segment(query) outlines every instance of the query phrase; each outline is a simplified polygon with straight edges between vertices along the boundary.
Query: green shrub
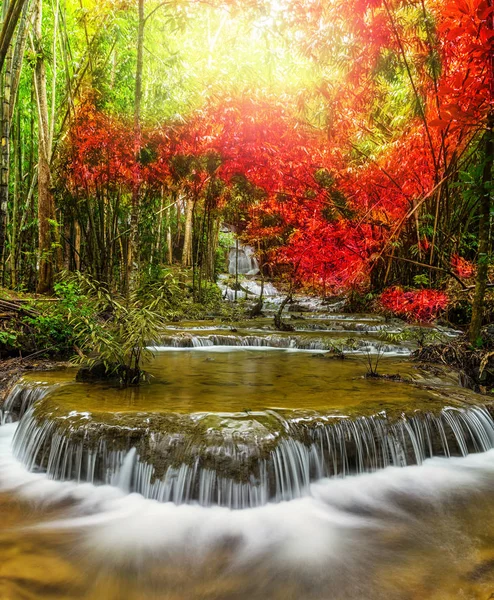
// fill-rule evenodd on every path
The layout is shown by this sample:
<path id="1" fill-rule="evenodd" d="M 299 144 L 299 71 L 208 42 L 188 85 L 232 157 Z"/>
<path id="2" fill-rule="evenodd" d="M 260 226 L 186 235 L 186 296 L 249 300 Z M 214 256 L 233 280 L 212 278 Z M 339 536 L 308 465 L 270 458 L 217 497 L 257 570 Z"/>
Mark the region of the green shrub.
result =
<path id="1" fill-rule="evenodd" d="M 33 313 L 22 318 L 22 323 L 27 326 L 31 338 L 37 351 L 42 348 L 57 354 L 64 354 L 72 349 L 76 340 L 71 322 L 72 318 L 77 315 L 93 316 L 95 311 L 84 294 L 75 278 L 68 278 L 59 280 L 54 287 L 55 296 L 57 301 L 51 302 L 39 301 L 34 303 L 30 308 Z"/>
<path id="2" fill-rule="evenodd" d="M 69 323 L 73 330 L 77 348 L 77 356 L 73 358 L 75 363 L 90 368 L 102 363 L 109 376 L 117 374 L 123 385 L 135 385 L 140 383 L 144 377 L 143 362 L 152 354 L 148 347 L 157 340 L 165 321 L 163 315 L 155 309 L 169 305 L 170 281 L 159 286 L 157 282 L 147 283 L 147 294 L 140 285 L 126 298 L 117 295 L 104 285 L 78 272 L 79 289 L 83 290 L 86 306 L 90 309 L 86 312 L 76 311 L 69 316 Z"/>

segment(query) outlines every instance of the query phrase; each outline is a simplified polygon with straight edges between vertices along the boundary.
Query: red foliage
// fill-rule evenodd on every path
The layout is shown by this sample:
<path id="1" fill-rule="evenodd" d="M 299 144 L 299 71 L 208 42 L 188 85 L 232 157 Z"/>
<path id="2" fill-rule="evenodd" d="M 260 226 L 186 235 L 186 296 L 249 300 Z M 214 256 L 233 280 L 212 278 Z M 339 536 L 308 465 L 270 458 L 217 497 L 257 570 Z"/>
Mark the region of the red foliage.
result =
<path id="1" fill-rule="evenodd" d="M 426 322 L 433 321 L 438 315 L 442 311 L 447 307 L 449 300 L 447 295 L 441 291 L 429 289 L 425 289 L 406 291 L 399 287 L 394 287 L 386 290 L 380 297 L 380 303 L 383 308 L 397 316 L 404 318 L 411 321 Z"/>
<path id="2" fill-rule="evenodd" d="M 130 188 L 137 182 L 147 184 L 152 187 L 162 185 L 169 175 L 169 145 L 163 132 L 143 131 L 136 135 L 132 127 L 97 110 L 90 99 L 80 105 L 69 133 L 67 170 L 65 175 L 72 193 L 81 190 L 92 197 L 101 192 L 103 188 L 122 186 Z"/>
<path id="3" fill-rule="evenodd" d="M 476 272 L 475 266 L 469 261 L 463 258 L 458 255 L 453 255 L 451 258 L 451 264 L 452 268 L 457 275 L 462 278 L 469 278 L 474 276 Z"/>
<path id="4" fill-rule="evenodd" d="M 331 107 L 328 131 L 322 132 L 303 124 L 297 117 L 297 104 L 288 98 L 256 97 L 216 97 L 188 119 L 186 125 L 167 130 L 134 132 L 133 127 L 96 111 L 90 101 L 81 105 L 69 136 L 70 154 L 67 173 L 71 188 L 94 196 L 105 186 L 132 188 L 135 183 L 153 188 L 181 186 L 182 192 L 199 197 L 213 177 L 224 183 L 223 202 L 233 202 L 232 187 L 240 178 L 263 193 L 251 208 L 245 234 L 253 243 L 264 241 L 272 263 L 291 265 L 293 277 L 300 283 L 337 291 L 368 286 L 372 267 L 419 204 L 429 197 L 448 170 L 449 161 L 463 151 L 492 105 L 490 71 L 485 67 L 494 48 L 494 36 L 490 22 L 492 11 L 486 0 L 429 0 L 425 3 L 437 25 L 433 42 L 395 16 L 404 3 L 396 0 L 287 0 L 285 27 L 303 34 L 293 36 L 304 52 L 322 63 L 331 40 L 346 50 L 346 80 L 335 89 L 324 80 L 319 87 L 320 99 Z M 402 61 L 401 48 L 413 63 L 413 82 L 424 101 L 423 112 L 409 118 L 398 133 L 391 132 L 387 149 L 369 160 L 355 160 L 354 142 L 368 127 L 370 114 L 375 113 L 376 87 L 374 73 L 386 54 Z M 447 296 L 434 290 L 405 291 L 395 288 L 384 293 L 380 302 L 388 309 L 407 318 L 430 320 L 447 305 Z M 473 266 L 459 257 L 452 257 L 452 266 L 461 278 L 474 275 Z M 442 62 L 436 81 L 424 67 L 431 56 L 431 43 Z M 435 240 L 424 238 L 418 241 L 419 252 L 428 252 Z M 177 158 L 189 160 L 189 170 L 179 171 Z M 223 0 L 227 4 L 240 9 L 245 0 Z M 247 5 L 254 9 L 262 4 L 261 0 L 248 0 Z"/>

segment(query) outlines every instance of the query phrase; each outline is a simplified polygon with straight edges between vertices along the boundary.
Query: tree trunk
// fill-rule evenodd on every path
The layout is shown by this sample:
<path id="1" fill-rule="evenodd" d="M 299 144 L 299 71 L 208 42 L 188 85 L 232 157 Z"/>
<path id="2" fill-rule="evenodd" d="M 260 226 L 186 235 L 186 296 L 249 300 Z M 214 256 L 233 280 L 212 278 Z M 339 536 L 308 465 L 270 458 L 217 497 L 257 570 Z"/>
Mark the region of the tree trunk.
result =
<path id="1" fill-rule="evenodd" d="M 15 175 L 11 218 L 10 229 L 10 286 L 15 289 L 18 283 L 18 268 L 19 246 L 18 242 L 19 234 L 18 226 L 19 222 L 19 197 L 21 193 L 22 171 L 21 127 L 20 109 L 16 112 L 15 131 L 13 138 L 14 143 L 13 147 L 14 151 L 14 167 Z"/>
<path id="2" fill-rule="evenodd" d="M 239 245 L 238 235 L 236 231 L 235 248 L 235 284 L 234 297 L 234 301 L 237 302 L 238 293 L 239 281 L 238 273 Z"/>
<path id="3" fill-rule="evenodd" d="M 185 224 L 184 241 L 182 257 L 182 267 L 188 267 L 192 265 L 192 237 L 193 213 L 194 203 L 191 197 L 186 200 L 185 220 Z"/>
<path id="4" fill-rule="evenodd" d="M 474 297 L 472 305 L 472 315 L 469 330 L 469 338 L 471 343 L 474 344 L 479 340 L 481 331 L 483 315 L 485 293 L 488 281 L 488 276 L 490 241 L 490 212 L 491 208 L 490 187 L 492 180 L 492 172 L 494 161 L 494 111 L 489 116 L 484 141 L 484 163 L 482 177 L 479 223 L 478 244 L 478 261 L 476 281 Z"/>
<path id="5" fill-rule="evenodd" d="M 171 215 L 170 208 L 167 208 L 166 212 L 167 228 L 167 261 L 169 265 L 172 265 L 173 261 L 172 235 L 171 224 Z"/>
<path id="6" fill-rule="evenodd" d="M 3 79 L 3 91 L 2 104 L 0 162 L 1 169 L 0 184 L 0 256 L 4 256 L 4 248 L 6 236 L 6 220 L 9 197 L 10 169 L 10 135 L 21 71 L 23 57 L 27 39 L 28 25 L 29 2 L 25 2 L 19 24 L 16 42 L 10 44 L 6 58 Z M 16 264 L 17 250 L 15 236 L 10 240 L 11 252 L 11 270 L 13 272 L 11 284 L 16 286 Z M 15 233 L 17 215 L 14 214 L 13 229 Z M 18 198 L 14 197 L 14 204 L 18 203 Z M 20 193 L 18 185 L 15 192 Z M 2 272 L 6 264 L 2 263 Z"/>
<path id="7" fill-rule="evenodd" d="M 494 161 L 494 109 L 491 108 L 488 115 L 484 137 L 484 162 L 482 174 L 478 241 L 478 261 L 475 291 L 472 306 L 472 315 L 469 330 L 469 339 L 472 344 L 476 344 L 480 337 L 483 316 L 485 292 L 487 287 L 490 252 L 490 221 L 492 173 Z M 490 95 L 491 103 L 494 99 L 494 56 L 492 52 L 488 56 L 487 70 L 490 81 Z M 491 11 L 487 21 L 487 28 L 491 36 L 494 29 L 494 17 Z M 493 0 L 488 0 L 488 6 L 492 8 Z"/>
<path id="8" fill-rule="evenodd" d="M 22 15 L 19 23 L 12 63 L 12 79 L 10 120 L 12 121 L 20 80 L 22 65 L 27 41 L 31 17 L 30 4 L 30 0 L 27 0 L 24 5 Z"/>
<path id="9" fill-rule="evenodd" d="M 132 288 L 134 284 L 135 274 L 135 265 L 139 265 L 139 246 L 138 233 L 140 190 L 141 185 L 139 165 L 141 138 L 141 115 L 143 60 L 145 16 L 144 11 L 145 0 L 139 0 L 138 5 L 138 27 L 137 50 L 136 80 L 135 87 L 134 112 L 135 159 L 137 166 L 133 184 L 131 204 L 130 230 L 129 247 L 127 261 L 127 286 L 128 290 Z"/>
<path id="10" fill-rule="evenodd" d="M 292 299 L 293 292 L 290 290 L 285 298 L 280 305 L 278 310 L 274 316 L 274 324 L 276 329 L 280 331 L 294 331 L 294 327 L 292 325 L 288 324 L 283 321 L 283 311 L 285 307 Z"/>
<path id="11" fill-rule="evenodd" d="M 5 63 L 5 69 L 2 80 L 1 130 L 0 165 L 1 172 L 0 181 L 0 250 L 1 270 L 3 274 L 5 268 L 4 259 L 6 232 L 6 222 L 9 193 L 10 153 L 10 133 L 11 123 L 10 116 L 11 112 L 12 54 L 12 45 L 10 45 Z"/>
<path id="12" fill-rule="evenodd" d="M 17 23 L 19 19 L 26 0 L 11 0 L 11 3 L 4 3 L 4 17 L 2 27 L 0 34 L 0 71 L 2 70 L 7 57 L 11 41 L 13 37 Z"/>
<path id="13" fill-rule="evenodd" d="M 79 271 L 81 267 L 80 261 L 81 247 L 81 230 L 80 225 L 77 220 L 74 224 L 74 266 L 76 271 Z"/>
<path id="14" fill-rule="evenodd" d="M 35 69 L 35 82 L 38 112 L 38 181 L 39 261 L 38 283 L 37 288 L 38 293 L 50 293 L 53 287 L 53 252 L 55 212 L 54 201 L 51 188 L 51 175 L 50 168 L 51 150 L 49 140 L 49 116 L 47 98 L 45 60 L 44 59 L 42 45 L 42 20 L 43 0 L 37 0 L 34 28 L 34 36 L 35 48 L 37 55 Z"/>
<path id="15" fill-rule="evenodd" d="M 165 198 L 164 189 L 162 185 L 161 189 L 160 200 L 160 209 L 158 213 L 159 216 L 157 229 L 154 241 L 151 245 L 150 263 L 152 266 L 156 261 L 158 265 L 162 263 L 162 234 L 163 222 L 165 218 L 165 211 L 164 206 Z"/>

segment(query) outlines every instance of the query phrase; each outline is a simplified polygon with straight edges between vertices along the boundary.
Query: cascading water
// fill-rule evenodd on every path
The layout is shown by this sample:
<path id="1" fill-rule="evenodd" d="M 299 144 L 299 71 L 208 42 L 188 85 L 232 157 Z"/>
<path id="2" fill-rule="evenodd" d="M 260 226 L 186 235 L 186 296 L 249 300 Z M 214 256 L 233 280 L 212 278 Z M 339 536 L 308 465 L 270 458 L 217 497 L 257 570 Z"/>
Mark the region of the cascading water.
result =
<path id="1" fill-rule="evenodd" d="M 2 425 L 19 420 L 35 402 L 41 399 L 56 386 L 50 385 L 43 385 L 39 383 L 27 384 L 23 381 L 14 385 L 0 409 L 0 421 Z"/>
<path id="2" fill-rule="evenodd" d="M 254 249 L 250 246 L 239 244 L 238 247 L 231 248 L 229 254 L 229 263 L 228 270 L 231 275 L 235 275 L 237 273 L 243 275 L 257 275 L 259 272 L 259 266 L 256 258 Z"/>
<path id="3" fill-rule="evenodd" d="M 39 419 L 33 406 L 22 418 L 14 440 L 14 454 L 30 469 L 43 469 L 52 479 L 84 481 L 119 485 L 127 490 L 137 492 L 148 498 L 179 504 L 195 502 L 205 506 L 218 505 L 239 509 L 257 506 L 273 501 L 291 500 L 308 494 L 311 482 L 323 478 L 370 472 L 390 466 L 404 466 L 422 463 L 426 458 L 436 456 L 465 456 L 472 452 L 486 451 L 494 447 L 494 420 L 484 407 L 446 408 L 436 415 L 431 413 L 402 416 L 395 421 L 381 415 L 353 419 L 328 417 L 296 418 L 288 419 L 272 411 L 268 412 L 281 427 L 272 430 L 267 439 L 242 439 L 227 435 L 197 440 L 193 433 L 188 436 L 155 432 L 151 428 L 142 432 L 129 431 L 127 436 L 116 438 L 113 430 L 100 427 L 93 431 L 90 421 L 85 426 L 85 415 L 78 415 L 78 424 L 71 424 L 70 419 Z"/>
<path id="4" fill-rule="evenodd" d="M 290 349 L 320 351 L 327 351 L 335 348 L 335 340 L 331 337 L 318 337 L 298 335 L 280 335 L 276 334 L 256 335 L 237 335 L 215 334 L 204 335 L 183 334 L 171 336 L 164 336 L 152 347 L 157 351 L 169 348 L 177 349 L 184 348 L 238 347 Z M 385 355 L 409 355 L 412 350 L 408 346 L 382 342 L 377 339 L 353 339 L 340 344 L 339 349 L 348 353 L 379 353 Z"/>
<path id="5" fill-rule="evenodd" d="M 229 332 L 208 324 L 166 337 L 167 351 L 158 352 L 147 367 L 152 383 L 128 391 L 103 384 L 75 382 L 73 372 L 27 375 L 12 390 L 3 407 L 5 424 L 0 428 L 0 496 L 5 526 L 1 532 L 0 557 L 3 565 L 0 598 L 90 600 L 160 600 L 171 597 L 181 600 L 356 600 L 447 600 L 488 598 L 491 593 L 490 515 L 494 496 L 494 420 L 484 398 L 459 388 L 454 373 L 423 370 L 407 359 L 382 357 L 379 372 L 403 375 L 401 379 L 366 379 L 363 353 L 378 351 L 380 321 L 350 322 L 342 333 L 355 339 L 356 355 L 335 361 L 326 344 L 340 335 L 338 318 L 332 331 L 302 332 L 285 336 L 262 330 Z"/>

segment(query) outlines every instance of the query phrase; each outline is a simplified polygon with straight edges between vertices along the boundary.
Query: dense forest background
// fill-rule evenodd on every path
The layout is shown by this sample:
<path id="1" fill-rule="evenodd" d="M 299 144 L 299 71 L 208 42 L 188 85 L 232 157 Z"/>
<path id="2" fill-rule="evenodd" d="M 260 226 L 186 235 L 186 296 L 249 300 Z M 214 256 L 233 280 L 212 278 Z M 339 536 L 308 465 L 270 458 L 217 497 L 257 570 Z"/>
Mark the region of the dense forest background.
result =
<path id="1" fill-rule="evenodd" d="M 489 313 L 491 278 L 494 63 L 493 9 L 491 0 L 167 0 L 3 0 L 0 42 L 1 91 L 0 284 L 20 292 L 52 293 L 62 273 L 80 272 L 125 297 L 147 282 L 176 281 L 178 267 L 188 272 L 195 301 L 204 301 L 234 239 L 232 232 L 256 249 L 263 276 L 279 279 L 288 289 L 305 288 L 323 295 L 346 294 L 358 301 L 375 298 L 392 313 L 428 320 L 449 306 L 451 319 L 470 325 L 471 341 L 478 339 L 482 320 Z"/>

